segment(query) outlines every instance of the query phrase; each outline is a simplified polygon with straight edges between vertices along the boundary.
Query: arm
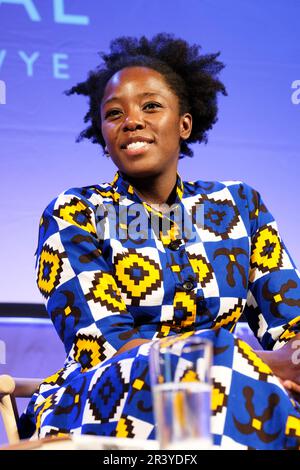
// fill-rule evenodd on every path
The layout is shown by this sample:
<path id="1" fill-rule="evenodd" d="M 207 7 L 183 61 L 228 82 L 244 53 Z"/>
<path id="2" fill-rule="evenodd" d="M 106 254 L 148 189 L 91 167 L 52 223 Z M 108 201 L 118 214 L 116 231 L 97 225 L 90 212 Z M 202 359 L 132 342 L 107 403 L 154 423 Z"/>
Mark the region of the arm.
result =
<path id="1" fill-rule="evenodd" d="M 81 364 L 82 370 L 86 370 L 111 357 L 117 352 L 121 352 L 134 346 L 130 341 L 143 341 L 138 332 L 134 327 L 134 320 L 132 316 L 127 310 L 113 275 L 113 266 L 109 265 L 102 254 L 102 245 L 97 236 L 95 216 L 95 208 L 88 198 L 89 194 L 82 195 L 80 190 L 70 190 L 61 195 L 48 206 L 44 212 L 41 220 L 36 262 L 37 276 L 37 283 L 40 291 L 46 300 L 47 310 L 59 335 L 64 343 L 66 351 L 70 358 L 75 360 Z"/>
<path id="2" fill-rule="evenodd" d="M 274 351 L 255 351 L 258 356 L 272 369 L 273 373 L 279 377 L 285 388 L 293 394 L 299 401 L 300 395 L 300 332 L 295 337 L 287 342 L 281 349 Z"/>
<path id="3" fill-rule="evenodd" d="M 145 339 L 134 339 L 124 344 L 114 355 L 115 356 L 116 356 L 124 352 L 134 348 L 141 345 L 145 343 L 151 342 L 151 340 Z"/>
<path id="4" fill-rule="evenodd" d="M 270 351 L 255 351 L 259 356 L 266 362 L 277 376 L 281 378 L 285 386 L 293 388 L 296 392 L 300 392 L 300 353 L 298 354 L 300 347 L 300 282 L 297 270 L 278 232 L 277 225 L 272 216 L 263 203 L 259 194 L 254 190 L 246 186 L 245 191 L 247 196 L 250 219 L 249 223 L 251 236 L 250 240 L 251 250 L 249 281 L 249 291 L 245 312 L 248 322 L 264 349 Z"/>

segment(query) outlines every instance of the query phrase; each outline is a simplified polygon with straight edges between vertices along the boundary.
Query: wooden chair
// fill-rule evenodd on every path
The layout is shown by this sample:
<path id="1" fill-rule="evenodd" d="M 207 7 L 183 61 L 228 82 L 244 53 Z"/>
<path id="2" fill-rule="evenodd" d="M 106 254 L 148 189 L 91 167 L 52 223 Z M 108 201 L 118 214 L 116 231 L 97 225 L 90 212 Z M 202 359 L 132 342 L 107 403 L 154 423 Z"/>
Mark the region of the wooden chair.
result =
<path id="1" fill-rule="evenodd" d="M 13 444 L 18 443 L 20 439 L 18 431 L 18 423 L 19 415 L 16 402 L 16 398 L 21 397 L 30 398 L 43 380 L 40 378 L 14 378 L 8 375 L 0 375 L 0 414 L 2 418 L 7 437 L 8 443 Z"/>

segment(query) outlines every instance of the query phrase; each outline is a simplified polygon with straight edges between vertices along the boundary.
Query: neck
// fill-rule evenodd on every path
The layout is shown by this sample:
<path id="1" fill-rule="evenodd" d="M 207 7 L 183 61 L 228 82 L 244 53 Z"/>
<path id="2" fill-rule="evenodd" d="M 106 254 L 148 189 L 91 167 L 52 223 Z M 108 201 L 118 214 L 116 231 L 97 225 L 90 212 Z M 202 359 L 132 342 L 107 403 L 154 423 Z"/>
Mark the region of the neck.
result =
<path id="1" fill-rule="evenodd" d="M 128 181 L 130 182 L 141 199 L 149 204 L 172 204 L 172 200 L 176 198 L 175 190 L 176 192 L 176 187 L 177 173 L 174 171 L 172 175 L 167 174 L 160 174 L 154 177 L 137 178 L 127 177 Z"/>

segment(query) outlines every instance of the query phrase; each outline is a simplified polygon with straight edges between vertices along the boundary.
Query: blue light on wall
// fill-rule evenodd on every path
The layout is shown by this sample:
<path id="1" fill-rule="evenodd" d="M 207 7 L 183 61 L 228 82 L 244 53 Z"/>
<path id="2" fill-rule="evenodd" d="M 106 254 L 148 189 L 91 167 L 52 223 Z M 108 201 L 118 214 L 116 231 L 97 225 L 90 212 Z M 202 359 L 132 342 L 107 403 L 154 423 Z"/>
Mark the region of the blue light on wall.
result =
<path id="1" fill-rule="evenodd" d="M 59 23 L 77 25 L 82 25 L 87 26 L 89 23 L 89 17 L 85 15 L 71 14 L 66 12 L 66 2 L 72 7 L 72 2 L 64 0 L 52 0 L 53 12 L 53 18 L 54 22 Z M 5 4 L 18 5 L 23 7 L 30 20 L 34 22 L 39 22 L 43 21 L 43 17 L 34 0 L 0 0 L 0 5 Z"/>
<path id="2" fill-rule="evenodd" d="M 297 265 L 300 261 L 300 249 L 297 238 L 300 231 L 299 198 L 300 152 L 299 130 L 300 118 L 300 32 L 299 28 L 300 4 L 298 0 L 281 1 L 267 0 L 228 0 L 224 2 L 197 0 L 134 0 L 127 2 L 116 0 L 112 2 L 89 0 L 0 0 L 0 197 L 1 219 L 0 241 L 1 251 L 0 286 L 0 302 L 42 302 L 41 297 L 35 284 L 34 257 L 37 241 L 39 219 L 46 205 L 63 190 L 112 180 L 115 170 L 111 161 L 103 157 L 101 148 L 88 142 L 76 144 L 75 139 L 84 127 L 83 118 L 87 110 L 87 99 L 80 97 L 66 97 L 63 91 L 86 78 L 88 71 L 99 64 L 98 51 L 107 50 L 110 41 L 119 35 L 150 36 L 162 31 L 172 33 L 193 43 L 201 44 L 203 53 L 221 52 L 220 59 L 227 65 L 221 75 L 228 91 L 228 97 L 221 97 L 219 103 L 219 120 L 210 133 L 208 145 L 194 145 L 195 157 L 180 162 L 179 170 L 185 180 L 242 180 L 256 188 L 262 194 L 264 201 L 277 220 L 284 240 Z"/>

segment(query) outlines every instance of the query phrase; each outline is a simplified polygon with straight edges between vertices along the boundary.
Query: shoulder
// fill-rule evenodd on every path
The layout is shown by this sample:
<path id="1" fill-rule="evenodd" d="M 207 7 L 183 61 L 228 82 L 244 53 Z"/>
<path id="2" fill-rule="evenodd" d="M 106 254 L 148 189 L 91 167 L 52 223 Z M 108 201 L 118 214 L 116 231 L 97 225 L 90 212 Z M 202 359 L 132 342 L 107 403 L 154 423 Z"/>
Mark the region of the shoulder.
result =
<path id="1" fill-rule="evenodd" d="M 80 187 L 74 187 L 64 190 L 51 200 L 44 210 L 44 214 L 50 214 L 57 215 L 57 211 L 63 214 L 69 211 L 73 212 L 86 210 L 87 212 L 92 211 L 96 211 L 97 207 L 107 200 L 112 200 L 114 191 L 110 183 L 103 183 L 99 184 Z"/>
<path id="2" fill-rule="evenodd" d="M 74 187 L 63 191 L 54 198 L 50 202 L 45 208 L 40 219 L 40 233 L 48 237 L 65 229 L 71 230 L 75 230 L 81 229 L 95 236 L 96 235 L 97 213 L 97 209 L 107 201 L 111 202 L 113 200 L 112 195 L 114 192 L 112 186 L 106 183 L 81 187 Z"/>
<path id="3" fill-rule="evenodd" d="M 250 200 L 254 197 L 257 197 L 259 193 L 253 188 L 245 182 L 237 180 L 219 181 L 209 181 L 197 180 L 190 182 L 184 182 L 184 193 L 187 197 L 190 196 L 194 196 L 199 194 L 206 195 L 211 199 L 219 197 L 225 198 L 230 195 L 235 201 L 242 200 Z"/>
<path id="4" fill-rule="evenodd" d="M 197 180 L 197 181 L 184 183 L 185 190 L 184 197 L 194 197 L 210 207 L 212 203 L 213 210 L 221 209 L 226 211 L 233 212 L 241 217 L 244 223 L 252 234 L 257 228 L 259 223 L 267 224 L 273 221 L 273 217 L 267 209 L 258 190 L 243 181 L 234 180 L 226 181 L 208 181 Z"/>
<path id="5" fill-rule="evenodd" d="M 47 240 L 49 250 L 53 253 L 58 246 L 62 249 L 61 244 L 64 238 L 66 240 L 77 235 L 95 237 L 97 233 L 96 224 L 96 214 L 97 208 L 105 201 L 105 195 L 112 190 L 111 186 L 107 183 L 100 184 L 81 187 L 74 187 L 63 191 L 50 201 L 43 211 L 39 223 L 39 233 L 37 249 L 35 255 L 39 256 L 42 250 L 45 241 Z"/>

